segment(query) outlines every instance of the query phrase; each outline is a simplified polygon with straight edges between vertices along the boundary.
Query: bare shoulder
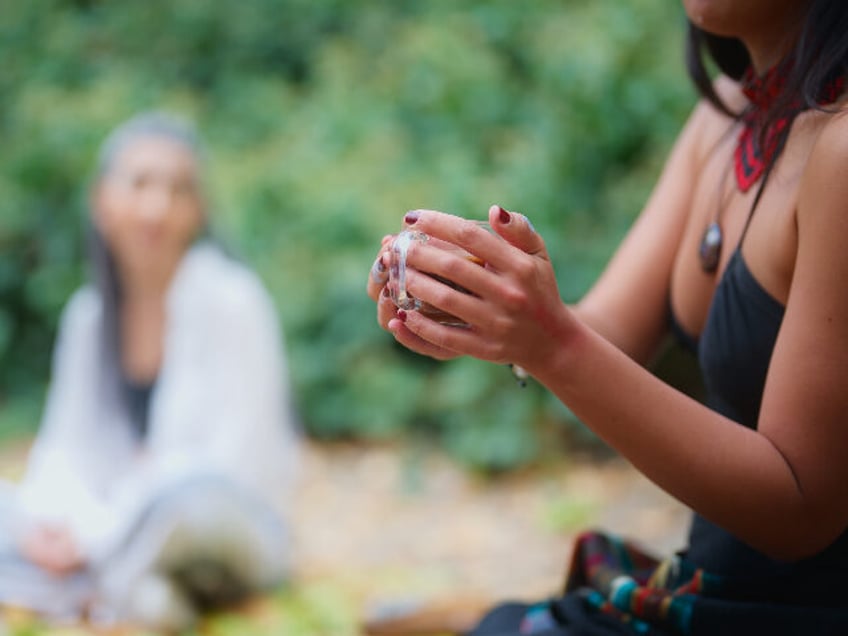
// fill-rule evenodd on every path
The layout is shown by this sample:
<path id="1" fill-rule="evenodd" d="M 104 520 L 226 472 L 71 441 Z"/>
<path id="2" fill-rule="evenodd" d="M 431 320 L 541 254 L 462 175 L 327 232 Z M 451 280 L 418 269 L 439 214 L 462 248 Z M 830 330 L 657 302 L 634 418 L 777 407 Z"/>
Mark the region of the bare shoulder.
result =
<path id="1" fill-rule="evenodd" d="M 814 162 L 828 164 L 835 161 L 842 165 L 833 167 L 846 169 L 845 160 L 848 156 L 848 105 L 842 105 L 838 111 L 831 114 L 826 115 L 814 145 L 810 160 L 811 167 L 816 167 L 820 168 L 824 166 L 814 166 Z"/>
<path id="2" fill-rule="evenodd" d="M 848 205 L 848 107 L 844 106 L 837 112 L 823 114 L 819 130 L 810 152 L 810 156 L 802 177 L 799 205 L 800 222 L 804 216 L 834 213 L 845 216 L 844 212 Z"/>

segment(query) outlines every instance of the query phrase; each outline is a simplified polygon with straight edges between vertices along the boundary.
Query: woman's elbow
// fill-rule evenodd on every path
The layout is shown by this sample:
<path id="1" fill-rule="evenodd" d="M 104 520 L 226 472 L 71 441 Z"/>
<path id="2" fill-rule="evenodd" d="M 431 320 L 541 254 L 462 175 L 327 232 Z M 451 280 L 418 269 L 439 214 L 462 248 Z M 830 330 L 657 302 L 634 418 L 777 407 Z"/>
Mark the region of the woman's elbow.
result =
<path id="1" fill-rule="evenodd" d="M 844 520 L 837 520 L 833 518 L 833 514 L 822 515 L 809 512 L 804 512 L 794 521 L 789 517 L 774 526 L 773 531 L 757 546 L 759 550 L 774 560 L 786 563 L 795 563 L 815 556 L 823 552 L 836 542 L 848 527 Z"/>

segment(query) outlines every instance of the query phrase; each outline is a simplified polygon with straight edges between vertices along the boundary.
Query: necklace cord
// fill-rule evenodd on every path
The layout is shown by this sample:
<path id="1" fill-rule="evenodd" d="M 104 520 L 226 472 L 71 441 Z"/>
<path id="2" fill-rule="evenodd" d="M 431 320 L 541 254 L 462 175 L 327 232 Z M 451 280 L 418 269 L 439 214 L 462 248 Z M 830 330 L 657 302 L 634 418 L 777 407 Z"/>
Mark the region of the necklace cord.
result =
<path id="1" fill-rule="evenodd" d="M 775 147 L 773 155 L 765 168 L 761 181 L 759 185 L 747 217 L 745 225 L 736 248 L 741 249 L 744 239 L 746 235 L 756 208 L 757 208 L 774 167 L 778 161 L 786 144 L 793 121 L 780 132 Z"/>

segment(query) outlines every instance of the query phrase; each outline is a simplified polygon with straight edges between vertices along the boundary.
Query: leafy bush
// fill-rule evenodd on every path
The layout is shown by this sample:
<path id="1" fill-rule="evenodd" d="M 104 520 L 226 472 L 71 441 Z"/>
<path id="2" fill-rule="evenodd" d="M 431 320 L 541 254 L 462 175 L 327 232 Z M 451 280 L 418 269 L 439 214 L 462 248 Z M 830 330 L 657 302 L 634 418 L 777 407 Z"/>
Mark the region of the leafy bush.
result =
<path id="1" fill-rule="evenodd" d="M 403 351 L 378 327 L 363 285 L 381 236 L 397 229 L 405 210 L 427 206 L 481 219 L 492 202 L 527 213 L 555 256 L 563 296 L 570 301 L 585 291 L 644 201 L 669 143 L 695 98 L 682 68 L 682 13 L 663 0 L 489 1 L 391 1 L 363 3 L 300 0 L 99 2 L 95 0 L 29 0 L 0 6 L 0 133 L 5 145 L 0 167 L 0 400 L 40 393 L 48 371 L 50 349 L 60 307 L 84 275 L 81 232 L 86 182 L 98 144 L 112 126 L 143 108 L 168 108 L 195 118 L 206 138 L 217 231 L 262 275 L 276 299 L 285 329 L 298 402 L 308 431 L 317 436 L 390 437 L 424 430 L 473 465 L 506 467 L 536 458 L 551 428 L 574 423 L 538 386 L 518 391 L 506 369 L 470 360 L 436 363 Z"/>

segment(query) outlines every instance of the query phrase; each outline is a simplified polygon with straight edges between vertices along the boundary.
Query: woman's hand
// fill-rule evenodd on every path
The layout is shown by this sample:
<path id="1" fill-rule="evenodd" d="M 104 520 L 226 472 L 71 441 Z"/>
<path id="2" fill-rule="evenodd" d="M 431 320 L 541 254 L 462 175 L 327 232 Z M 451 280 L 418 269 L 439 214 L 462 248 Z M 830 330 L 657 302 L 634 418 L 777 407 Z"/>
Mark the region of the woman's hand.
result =
<path id="1" fill-rule="evenodd" d="M 389 275 L 389 257 L 388 253 L 396 235 L 385 235 L 381 242 L 381 247 L 369 273 L 367 285 L 367 293 L 377 304 L 377 319 L 382 328 L 391 331 L 389 324 L 397 318 L 398 309 L 390 297 L 387 283 Z M 454 358 L 461 354 L 435 346 L 430 343 L 408 332 L 403 344 L 412 350 L 418 353 L 442 360 Z M 406 218 L 413 218 L 414 213 L 410 213 Z M 409 226 L 405 219 L 404 225 Z"/>
<path id="2" fill-rule="evenodd" d="M 560 298 L 554 273 L 543 241 L 523 215 L 508 212 L 496 205 L 489 209 L 489 223 L 500 238 L 464 219 L 434 211 L 423 210 L 408 214 L 405 220 L 418 231 L 459 246 L 483 261 L 486 267 L 481 267 L 469 260 L 424 243 L 413 243 L 407 253 L 407 289 L 412 296 L 460 318 L 471 326 L 466 329 L 441 325 L 414 311 L 397 311 L 386 325 L 399 342 L 413 350 L 439 358 L 467 355 L 494 362 L 519 364 L 532 375 L 553 362 L 552 358 L 559 349 L 556 344 L 566 341 L 576 323 Z M 427 272 L 454 282 L 472 293 L 463 293 L 422 272 Z"/>
<path id="3" fill-rule="evenodd" d="M 72 531 L 65 525 L 41 524 L 29 529 L 22 538 L 20 548 L 24 556 L 37 565 L 58 576 L 65 576 L 79 569 L 85 564 Z"/>

